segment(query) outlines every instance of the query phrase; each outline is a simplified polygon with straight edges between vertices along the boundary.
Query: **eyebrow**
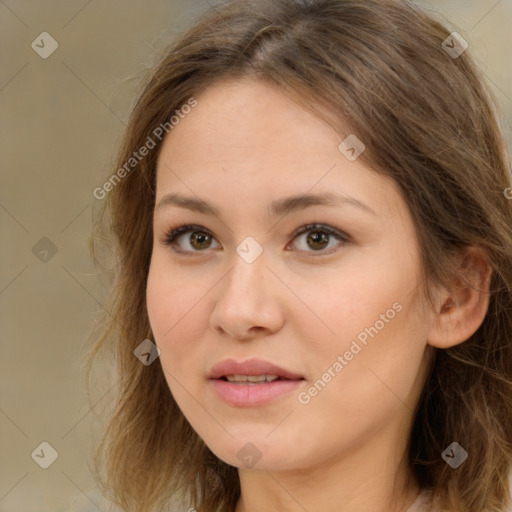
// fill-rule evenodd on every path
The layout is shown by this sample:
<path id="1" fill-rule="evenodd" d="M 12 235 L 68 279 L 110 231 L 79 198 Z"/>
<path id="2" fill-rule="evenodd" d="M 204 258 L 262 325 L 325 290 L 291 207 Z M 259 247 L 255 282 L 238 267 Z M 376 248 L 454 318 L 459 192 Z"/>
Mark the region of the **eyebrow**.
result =
<path id="1" fill-rule="evenodd" d="M 321 194 L 300 194 L 273 201 L 270 205 L 270 213 L 274 216 L 283 216 L 289 213 L 309 207 L 314 206 L 351 206 L 367 213 L 377 216 L 376 212 L 372 208 L 355 198 L 350 196 L 331 193 L 325 193 Z M 203 200 L 194 197 L 171 193 L 162 197 L 156 208 L 158 210 L 165 206 L 172 205 L 190 210 L 196 212 L 221 217 L 221 212 L 219 208 L 210 204 Z"/>

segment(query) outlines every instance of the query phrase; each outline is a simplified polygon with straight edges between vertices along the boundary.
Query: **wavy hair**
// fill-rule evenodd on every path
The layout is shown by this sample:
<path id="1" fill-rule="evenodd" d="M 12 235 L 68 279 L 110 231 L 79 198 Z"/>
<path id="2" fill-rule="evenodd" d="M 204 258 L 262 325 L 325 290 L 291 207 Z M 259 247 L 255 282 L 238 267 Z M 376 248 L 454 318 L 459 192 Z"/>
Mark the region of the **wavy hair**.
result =
<path id="1" fill-rule="evenodd" d="M 510 158 L 496 101 L 467 50 L 456 58 L 441 45 L 451 30 L 408 0 L 234 0 L 211 9 L 168 48 L 143 83 L 119 150 L 115 169 L 127 171 L 104 194 L 90 240 L 91 254 L 99 265 L 99 250 L 106 247 L 112 256 L 108 268 L 110 299 L 99 326 L 94 332 L 86 376 L 101 352 L 114 360 L 116 387 L 108 422 L 94 460 L 97 479 L 105 495 L 126 512 L 166 511 L 178 495 L 201 512 L 233 511 L 241 492 L 237 469 L 218 459 L 197 435 L 179 409 L 167 385 L 159 359 L 145 367 L 132 353 L 142 340 L 152 337 L 146 306 L 146 283 L 151 256 L 156 164 L 161 141 L 128 170 L 125 163 L 184 105 L 218 80 L 229 78 L 255 78 L 271 82 L 312 110 L 326 105 L 339 121 L 343 137 L 353 132 L 367 146 L 360 159 L 371 168 L 395 181 L 412 215 L 420 245 L 422 267 L 427 285 L 447 283 L 457 272 L 454 256 L 467 247 L 482 248 L 492 268 L 489 309 L 479 329 L 465 342 L 447 349 L 437 349 L 418 404 L 409 443 L 410 467 L 422 488 L 429 491 L 443 510 L 473 512 L 501 512 L 510 500 L 507 478 L 512 462 L 512 214 Z M 470 454 L 461 470 L 452 470 L 440 455 L 456 439 Z"/>

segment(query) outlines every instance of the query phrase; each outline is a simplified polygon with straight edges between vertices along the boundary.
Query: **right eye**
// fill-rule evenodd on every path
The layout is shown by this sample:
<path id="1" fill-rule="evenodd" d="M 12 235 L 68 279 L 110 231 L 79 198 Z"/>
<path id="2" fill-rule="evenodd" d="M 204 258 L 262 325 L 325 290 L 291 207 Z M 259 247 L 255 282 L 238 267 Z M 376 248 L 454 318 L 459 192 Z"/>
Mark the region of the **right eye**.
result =
<path id="1" fill-rule="evenodd" d="M 213 237 L 206 229 L 201 226 L 193 225 L 183 225 L 173 228 L 164 236 L 163 243 L 170 246 L 177 252 L 186 255 L 191 255 L 195 252 L 204 252 L 204 250 L 210 248 Z M 193 235 L 193 236 L 184 237 L 184 235 L 189 233 Z M 180 240 L 184 240 L 184 244 L 179 244 Z"/>

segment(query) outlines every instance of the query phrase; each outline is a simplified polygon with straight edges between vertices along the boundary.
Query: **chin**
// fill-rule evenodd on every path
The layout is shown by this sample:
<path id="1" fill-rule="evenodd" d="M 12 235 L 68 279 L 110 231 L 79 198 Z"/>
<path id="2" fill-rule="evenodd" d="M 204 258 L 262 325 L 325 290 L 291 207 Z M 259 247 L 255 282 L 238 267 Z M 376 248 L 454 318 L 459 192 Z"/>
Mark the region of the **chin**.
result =
<path id="1" fill-rule="evenodd" d="M 226 444 L 220 444 L 217 438 L 207 444 L 211 451 L 220 459 L 226 463 L 241 469 L 249 469 L 271 471 L 278 471 L 298 469 L 300 464 L 297 458 L 297 447 L 294 442 L 292 446 L 283 446 L 282 439 L 277 437 L 273 439 L 265 438 L 268 434 L 268 428 L 264 433 L 253 429 L 245 435 L 240 434 L 233 438 L 226 439 Z"/>

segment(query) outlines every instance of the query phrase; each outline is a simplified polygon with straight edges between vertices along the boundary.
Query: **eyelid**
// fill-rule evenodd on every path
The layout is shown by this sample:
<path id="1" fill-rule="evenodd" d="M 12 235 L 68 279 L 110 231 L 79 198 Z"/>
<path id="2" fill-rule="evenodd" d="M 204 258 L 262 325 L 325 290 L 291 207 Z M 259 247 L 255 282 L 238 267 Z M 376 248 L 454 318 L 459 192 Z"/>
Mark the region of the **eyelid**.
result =
<path id="1" fill-rule="evenodd" d="M 214 235 L 207 229 L 202 226 L 198 225 L 190 224 L 180 224 L 174 228 L 170 228 L 164 235 L 161 241 L 164 245 L 168 246 L 172 246 L 172 248 L 176 253 L 187 256 L 198 255 L 202 253 L 206 253 L 208 250 L 200 251 L 194 251 L 184 250 L 179 248 L 177 249 L 174 247 L 178 238 L 182 235 L 191 232 L 202 232 L 210 236 L 215 239 Z"/>
<path id="2" fill-rule="evenodd" d="M 352 241 L 350 236 L 346 233 L 321 222 L 311 222 L 313 223 L 304 224 L 295 230 L 290 236 L 292 242 L 299 236 L 310 231 L 314 231 L 323 232 L 334 237 L 341 243 L 337 244 L 342 246 Z M 191 232 L 202 232 L 210 236 L 216 240 L 215 236 L 207 229 L 200 225 L 188 224 L 182 224 L 168 230 L 161 240 L 164 245 L 170 246 L 174 246 L 177 239 L 182 235 Z M 337 250 L 336 246 L 328 249 L 324 249 L 317 251 L 299 251 L 297 252 L 310 254 L 315 257 L 331 255 L 333 249 Z M 188 256 L 199 255 L 208 251 L 208 249 L 201 251 L 192 251 L 173 248 L 174 251 L 182 255 Z"/>
<path id="3" fill-rule="evenodd" d="M 347 241 L 349 240 L 349 236 L 342 231 L 320 222 L 311 222 L 313 223 L 304 224 L 295 230 L 290 236 L 293 239 L 297 237 L 297 236 L 306 232 L 315 230 L 328 233 L 338 237 Z"/>
<path id="4" fill-rule="evenodd" d="M 316 257 L 327 256 L 338 251 L 340 246 L 343 246 L 352 241 L 351 237 L 346 233 L 329 225 L 318 222 L 311 222 L 313 223 L 304 224 L 294 231 L 291 236 L 293 242 L 298 236 L 311 231 L 323 232 L 337 239 L 339 243 L 335 246 L 317 251 L 298 251 L 299 253 L 303 253 Z"/>

